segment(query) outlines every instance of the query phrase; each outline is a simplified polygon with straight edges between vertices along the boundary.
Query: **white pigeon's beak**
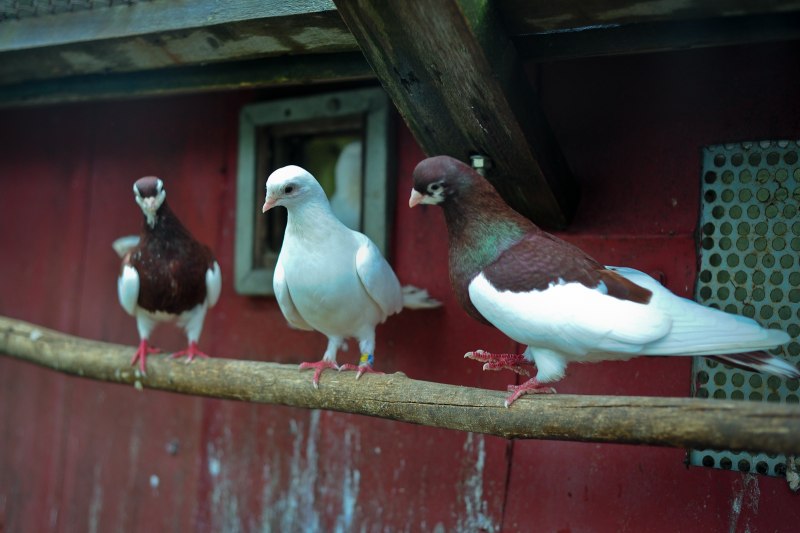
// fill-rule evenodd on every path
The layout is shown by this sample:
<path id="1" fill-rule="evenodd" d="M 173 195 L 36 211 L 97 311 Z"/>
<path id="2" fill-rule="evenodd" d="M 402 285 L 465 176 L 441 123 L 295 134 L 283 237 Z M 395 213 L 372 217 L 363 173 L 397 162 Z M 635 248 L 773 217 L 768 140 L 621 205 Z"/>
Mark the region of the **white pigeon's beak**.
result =
<path id="1" fill-rule="evenodd" d="M 411 195 L 409 199 L 409 207 L 412 208 L 421 203 L 424 198 L 424 195 L 412 188 Z"/>
<path id="2" fill-rule="evenodd" d="M 273 197 L 267 196 L 264 203 L 262 207 L 262 213 L 265 213 L 270 209 L 276 205 L 277 201 L 277 199 Z"/>

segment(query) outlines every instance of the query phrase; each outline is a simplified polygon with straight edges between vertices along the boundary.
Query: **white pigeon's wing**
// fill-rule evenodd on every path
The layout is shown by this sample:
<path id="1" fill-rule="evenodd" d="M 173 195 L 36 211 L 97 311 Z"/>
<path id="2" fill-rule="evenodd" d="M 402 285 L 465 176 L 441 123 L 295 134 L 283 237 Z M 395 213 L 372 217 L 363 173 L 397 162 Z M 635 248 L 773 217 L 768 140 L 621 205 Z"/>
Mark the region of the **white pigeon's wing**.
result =
<path id="1" fill-rule="evenodd" d="M 300 314 L 295 305 L 291 297 L 285 277 L 285 274 L 280 255 L 275 268 L 273 279 L 273 288 L 277 301 L 282 312 L 289 325 L 297 329 L 308 330 L 314 330 Z"/>
<path id="2" fill-rule="evenodd" d="M 651 277 L 634 269 L 618 267 L 607 267 L 640 286 L 649 289 L 653 294 L 650 304 L 672 318 L 672 326 L 668 335 L 648 345 L 641 353 L 649 355 L 715 355 L 768 349 L 790 341 L 789 335 L 782 331 L 764 328 L 752 319 L 703 306 L 691 300 L 675 295 Z"/>
<path id="3" fill-rule="evenodd" d="M 653 306 L 640 304 L 606 295 L 601 289 L 592 289 L 578 283 L 566 283 L 550 285 L 546 290 L 524 292 L 498 291 L 481 272 L 469 285 L 469 296 L 476 309 L 490 322 L 514 340 L 523 344 L 550 349 L 580 357 L 590 353 L 639 354 L 644 346 L 663 337 L 669 332 L 671 325 L 670 317 Z"/>
<path id="4" fill-rule="evenodd" d="M 353 232 L 359 243 L 359 247 L 356 253 L 356 270 L 361 282 L 369 296 L 374 300 L 386 316 L 399 312 L 403 306 L 403 297 L 399 282 L 391 267 L 382 255 L 375 244 L 366 236 L 357 232 Z"/>
<path id="5" fill-rule="evenodd" d="M 134 315 L 135 309 L 137 304 L 140 285 L 140 281 L 138 273 L 134 267 L 129 264 L 123 264 L 122 271 L 118 279 L 118 295 L 119 301 L 124 310 L 130 315 Z"/>
<path id="6" fill-rule="evenodd" d="M 215 260 L 212 267 L 207 270 L 205 277 L 207 296 L 206 300 L 209 308 L 214 306 L 218 301 L 221 291 L 222 279 L 220 267 Z"/>

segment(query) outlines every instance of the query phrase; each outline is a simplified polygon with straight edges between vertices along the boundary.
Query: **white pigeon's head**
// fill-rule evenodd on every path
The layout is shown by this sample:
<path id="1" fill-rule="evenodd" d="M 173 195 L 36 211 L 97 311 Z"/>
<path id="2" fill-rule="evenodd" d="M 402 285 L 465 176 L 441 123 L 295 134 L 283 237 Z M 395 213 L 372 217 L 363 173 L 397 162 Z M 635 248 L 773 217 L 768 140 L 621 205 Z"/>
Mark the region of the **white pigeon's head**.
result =
<path id="1" fill-rule="evenodd" d="M 155 225 L 157 211 L 165 201 L 166 195 L 162 180 L 153 176 L 147 176 L 141 178 L 134 183 L 133 188 L 136 203 L 140 206 L 151 228 Z"/>
<path id="2" fill-rule="evenodd" d="M 283 206 L 289 208 L 310 200 L 322 199 L 327 202 L 325 194 L 318 182 L 307 170 L 295 165 L 290 165 L 275 170 L 268 178 L 266 184 L 266 196 L 262 209 L 263 213 L 276 206 Z"/>

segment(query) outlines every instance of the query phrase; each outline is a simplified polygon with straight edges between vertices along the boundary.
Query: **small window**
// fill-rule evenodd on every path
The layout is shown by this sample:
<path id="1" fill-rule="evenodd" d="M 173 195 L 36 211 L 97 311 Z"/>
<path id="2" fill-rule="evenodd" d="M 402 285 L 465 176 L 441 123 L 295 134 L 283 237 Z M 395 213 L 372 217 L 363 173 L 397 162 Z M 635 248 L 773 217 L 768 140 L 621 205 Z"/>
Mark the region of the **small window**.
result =
<path id="1" fill-rule="evenodd" d="M 328 93 L 307 97 L 277 100 L 244 106 L 240 115 L 235 262 L 235 286 L 238 293 L 252 295 L 273 295 L 272 280 L 286 225 L 286 210 L 280 208 L 261 214 L 266 178 L 277 168 L 291 164 L 303 167 L 316 177 L 329 197 L 334 212 L 344 224 L 369 236 L 385 255 L 387 250 L 388 222 L 388 172 L 390 151 L 393 145 L 390 141 L 390 107 L 388 98 L 380 88 L 372 88 Z"/>

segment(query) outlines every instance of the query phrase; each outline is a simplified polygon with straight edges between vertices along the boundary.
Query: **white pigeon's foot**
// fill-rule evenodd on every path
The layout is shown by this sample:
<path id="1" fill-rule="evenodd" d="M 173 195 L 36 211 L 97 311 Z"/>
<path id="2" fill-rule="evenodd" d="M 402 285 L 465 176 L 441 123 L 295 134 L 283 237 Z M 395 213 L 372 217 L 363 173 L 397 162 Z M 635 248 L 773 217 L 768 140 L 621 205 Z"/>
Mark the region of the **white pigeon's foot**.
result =
<path id="1" fill-rule="evenodd" d="M 187 357 L 186 363 L 189 363 L 193 361 L 195 357 L 209 358 L 210 356 L 199 350 L 197 343 L 193 341 L 189 345 L 187 349 L 176 352 L 170 355 L 170 359 L 171 358 Z"/>
<path id="2" fill-rule="evenodd" d="M 359 379 L 362 375 L 366 373 L 375 374 L 384 374 L 384 372 L 378 371 L 373 368 L 371 364 L 367 363 L 365 364 L 361 364 L 357 366 L 352 364 L 346 364 L 342 365 L 339 369 L 340 371 L 345 370 L 357 370 L 358 372 L 355 379 Z"/>
<path id="3" fill-rule="evenodd" d="M 373 369 L 374 359 L 374 355 L 370 353 L 362 353 L 359 364 L 358 366 L 350 364 L 342 365 L 338 370 L 357 370 L 356 379 L 359 379 L 364 373 L 381 374 L 385 373 Z"/>
<path id="4" fill-rule="evenodd" d="M 333 361 L 328 361 L 323 359 L 317 362 L 304 362 L 299 365 L 299 370 L 311 369 L 315 370 L 312 380 L 312 384 L 316 390 L 319 388 L 319 382 L 322 371 L 327 368 L 339 370 L 339 366 Z"/>
<path id="5" fill-rule="evenodd" d="M 508 391 L 513 393 L 505 399 L 504 405 L 507 409 L 511 404 L 521 396 L 525 394 L 554 394 L 556 393 L 555 389 L 544 384 L 539 383 L 536 378 L 532 378 L 521 385 L 508 385 Z"/>
<path id="6" fill-rule="evenodd" d="M 530 377 L 530 371 L 521 365 L 524 365 L 533 368 L 534 364 L 526 360 L 522 354 L 497 354 L 478 349 L 474 351 L 468 352 L 463 357 L 485 363 L 482 368 L 484 371 L 489 370 L 494 371 L 505 370 L 509 370 L 521 375 Z"/>

